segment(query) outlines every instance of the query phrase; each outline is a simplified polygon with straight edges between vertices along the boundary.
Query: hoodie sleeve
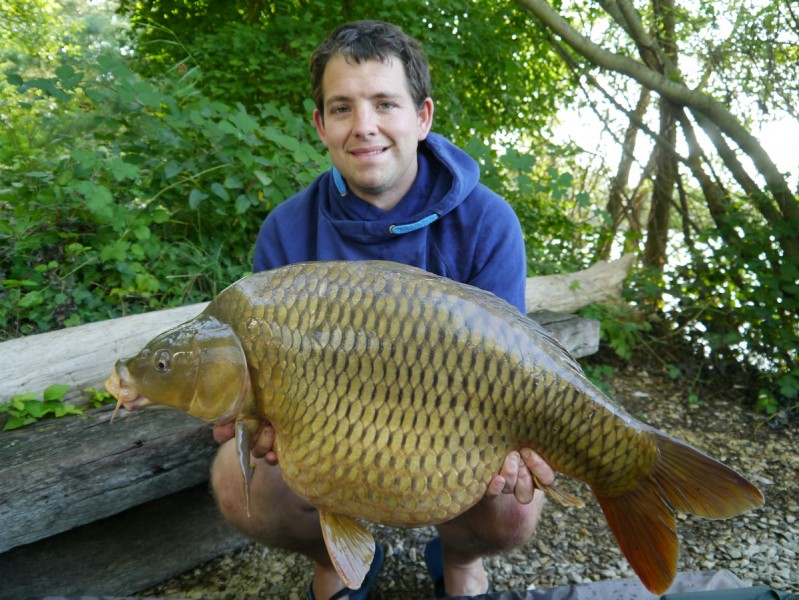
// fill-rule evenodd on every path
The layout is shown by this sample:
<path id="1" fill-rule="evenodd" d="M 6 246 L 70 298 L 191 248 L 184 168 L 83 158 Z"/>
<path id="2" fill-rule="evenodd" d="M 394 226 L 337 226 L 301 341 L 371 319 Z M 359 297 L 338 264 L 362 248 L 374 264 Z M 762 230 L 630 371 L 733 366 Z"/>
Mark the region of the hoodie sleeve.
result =
<path id="1" fill-rule="evenodd" d="M 502 199 L 496 198 L 480 222 L 473 263 L 472 277 L 467 283 L 491 292 L 515 306 L 526 314 L 525 292 L 526 276 L 526 256 L 523 235 L 519 219 L 508 203 Z"/>
<path id="2" fill-rule="evenodd" d="M 253 272 L 267 270 L 298 262 L 318 259 L 314 237 L 317 227 L 317 210 L 316 199 L 318 195 L 319 178 L 312 185 L 274 208 L 266 218 L 256 238 L 253 261 Z"/>
<path id="3" fill-rule="evenodd" d="M 267 217 L 262 226 L 256 239 L 253 262 L 253 273 L 271 269 L 286 265 L 288 261 L 276 241 L 278 237 L 274 219 Z"/>

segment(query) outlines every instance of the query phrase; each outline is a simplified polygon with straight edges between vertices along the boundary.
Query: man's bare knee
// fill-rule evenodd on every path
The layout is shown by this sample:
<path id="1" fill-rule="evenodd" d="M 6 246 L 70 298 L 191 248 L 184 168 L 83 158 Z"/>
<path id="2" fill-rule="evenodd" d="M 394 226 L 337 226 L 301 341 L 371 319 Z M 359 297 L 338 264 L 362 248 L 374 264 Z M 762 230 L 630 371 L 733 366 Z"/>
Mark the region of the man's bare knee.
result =
<path id="1" fill-rule="evenodd" d="M 543 492 L 537 491 L 531 504 L 520 504 L 510 495 L 485 501 L 453 520 L 438 526 L 442 538 L 449 547 L 484 555 L 505 552 L 524 545 L 533 534 L 538 523 L 544 500 Z"/>
<path id="2" fill-rule="evenodd" d="M 244 494 L 243 477 L 240 472 L 233 442 L 226 443 L 221 446 L 212 464 L 211 471 L 211 487 L 219 509 L 223 516 L 239 530 L 246 533 L 247 519 Z"/>
<path id="3" fill-rule="evenodd" d="M 522 546 L 531 538 L 538 524 L 545 499 L 543 492 L 537 489 L 531 504 L 522 505 L 516 504 L 503 519 L 499 520 L 494 539 L 492 540 L 498 551 L 503 552 Z"/>
<path id="4" fill-rule="evenodd" d="M 244 483 L 234 444 L 229 441 L 221 447 L 212 465 L 211 472 L 211 485 L 220 511 L 227 521 L 237 530 L 248 537 L 264 545 L 303 552 L 316 560 L 317 553 L 325 561 L 327 556 L 321 531 L 318 512 L 304 500 L 294 494 L 284 481 L 279 467 L 269 465 L 262 461 L 257 461 L 252 479 L 249 499 L 250 515 L 246 511 Z"/>

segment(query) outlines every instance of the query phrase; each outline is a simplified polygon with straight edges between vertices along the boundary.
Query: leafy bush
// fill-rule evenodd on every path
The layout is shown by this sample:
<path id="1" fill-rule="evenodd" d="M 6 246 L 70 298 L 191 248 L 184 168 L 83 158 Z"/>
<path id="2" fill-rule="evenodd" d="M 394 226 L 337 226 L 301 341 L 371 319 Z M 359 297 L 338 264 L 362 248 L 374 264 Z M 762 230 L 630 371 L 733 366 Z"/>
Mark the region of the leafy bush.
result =
<path id="1" fill-rule="evenodd" d="M 664 309 L 667 319 L 686 341 L 696 349 L 696 355 L 705 361 L 708 368 L 723 376 L 726 371 L 742 366 L 754 373 L 758 409 L 771 414 L 782 408 L 788 409 L 796 406 L 799 395 L 799 266 L 783 258 L 774 241 L 773 232 L 761 226 L 753 219 L 739 227 L 747 234 L 741 237 L 739 247 L 731 247 L 710 232 L 701 235 L 691 259 L 669 271 L 665 282 L 667 294 L 675 301 Z M 774 264 L 781 264 L 781 269 L 774 271 Z"/>
<path id="2" fill-rule="evenodd" d="M 9 217 L 0 221 L 1 337 L 12 337 L 153 308 L 204 300 L 250 270 L 252 246 L 259 227 L 270 208 L 309 183 L 328 162 L 317 149 L 312 125 L 271 103 L 258 105 L 257 112 L 207 99 L 195 89 L 193 71 L 171 79 L 148 81 L 137 76 L 118 59 L 100 58 L 83 72 L 66 62 L 53 76 L 26 80 L 14 73 L 7 79 L 18 91 L 22 109 L 8 125 L 5 136 L 16 141 L 0 160 L 0 207 Z"/>

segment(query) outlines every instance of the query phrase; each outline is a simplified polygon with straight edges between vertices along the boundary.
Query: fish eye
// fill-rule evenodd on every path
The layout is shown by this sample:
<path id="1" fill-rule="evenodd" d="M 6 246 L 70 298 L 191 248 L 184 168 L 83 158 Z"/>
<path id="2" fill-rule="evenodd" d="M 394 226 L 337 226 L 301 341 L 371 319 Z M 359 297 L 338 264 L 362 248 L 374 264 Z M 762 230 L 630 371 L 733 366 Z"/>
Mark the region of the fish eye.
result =
<path id="1" fill-rule="evenodd" d="M 161 350 L 156 352 L 153 358 L 153 363 L 157 371 L 161 372 L 165 372 L 169 370 L 171 366 L 171 353 L 166 350 Z"/>

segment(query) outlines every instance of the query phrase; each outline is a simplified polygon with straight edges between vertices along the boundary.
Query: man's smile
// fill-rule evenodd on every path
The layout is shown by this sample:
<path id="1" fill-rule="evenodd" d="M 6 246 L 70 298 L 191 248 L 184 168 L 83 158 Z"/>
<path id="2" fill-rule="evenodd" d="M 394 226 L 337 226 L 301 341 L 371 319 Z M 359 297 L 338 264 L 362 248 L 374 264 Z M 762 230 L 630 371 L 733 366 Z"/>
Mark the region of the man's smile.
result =
<path id="1" fill-rule="evenodd" d="M 354 149 L 349 152 L 355 156 L 362 157 L 375 156 L 383 153 L 387 151 L 388 147 L 380 146 L 382 147 L 375 147 Z"/>

